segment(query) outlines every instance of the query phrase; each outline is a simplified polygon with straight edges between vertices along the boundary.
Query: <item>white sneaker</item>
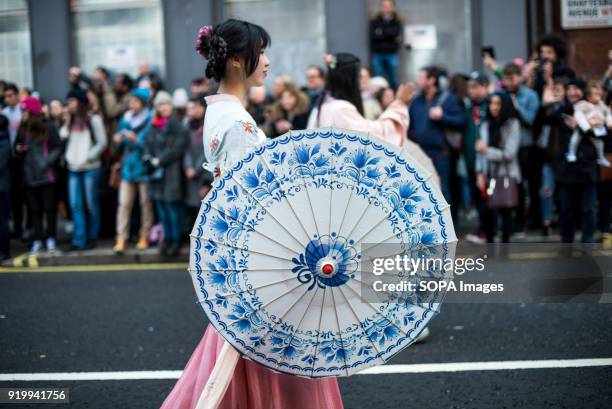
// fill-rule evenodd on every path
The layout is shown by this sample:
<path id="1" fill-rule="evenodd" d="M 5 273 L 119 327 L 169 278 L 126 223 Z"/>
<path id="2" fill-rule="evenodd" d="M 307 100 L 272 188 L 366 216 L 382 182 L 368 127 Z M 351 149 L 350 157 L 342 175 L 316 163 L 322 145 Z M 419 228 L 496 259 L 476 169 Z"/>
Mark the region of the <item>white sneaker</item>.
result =
<path id="1" fill-rule="evenodd" d="M 599 165 L 603 167 L 611 167 L 612 165 L 606 158 L 602 157 L 603 158 L 598 158 L 597 163 Z"/>
<path id="2" fill-rule="evenodd" d="M 54 238 L 49 237 L 46 241 L 46 248 L 48 252 L 52 253 L 56 251 L 56 242 Z"/>
<path id="3" fill-rule="evenodd" d="M 482 238 L 475 234 L 470 234 L 472 233 L 465 235 L 465 240 L 470 243 L 477 244 L 485 244 L 486 242 L 486 240 Z"/>
<path id="4" fill-rule="evenodd" d="M 575 154 L 569 154 L 569 152 L 566 156 L 566 160 L 569 162 L 576 162 L 577 160 L 577 158 Z"/>
<path id="5" fill-rule="evenodd" d="M 30 252 L 32 254 L 39 254 L 42 249 L 42 241 L 40 240 L 35 240 L 32 244 L 32 246 Z"/>

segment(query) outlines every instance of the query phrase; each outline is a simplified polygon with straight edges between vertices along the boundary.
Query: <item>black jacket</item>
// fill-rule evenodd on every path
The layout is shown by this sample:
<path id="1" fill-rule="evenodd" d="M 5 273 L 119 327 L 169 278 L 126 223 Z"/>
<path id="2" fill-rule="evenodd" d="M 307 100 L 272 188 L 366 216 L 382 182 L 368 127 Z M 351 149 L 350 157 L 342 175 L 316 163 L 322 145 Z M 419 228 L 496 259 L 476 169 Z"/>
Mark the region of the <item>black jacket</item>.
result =
<path id="1" fill-rule="evenodd" d="M 400 21 L 396 18 L 387 21 L 380 15 L 370 21 L 370 42 L 371 52 L 376 53 L 389 53 L 393 54 L 398 52 L 401 42 L 402 26 Z"/>
<path id="2" fill-rule="evenodd" d="M 26 187 L 34 187 L 54 183 L 57 178 L 55 167 L 62 153 L 62 147 L 58 132 L 53 125 L 49 125 L 47 134 L 42 142 L 36 142 L 32 139 L 28 138 L 25 131 L 21 129 L 16 139 L 15 144 L 25 144 L 29 147 L 25 153 L 15 153 L 23 158 L 22 166 L 23 176 L 23 182 Z"/>
<path id="3" fill-rule="evenodd" d="M 550 114 L 548 119 L 550 123 L 554 125 L 549 144 L 554 144 L 554 148 L 549 151 L 554 157 L 553 163 L 555 168 L 556 178 L 559 183 L 565 183 L 569 184 L 580 183 L 593 183 L 599 181 L 599 175 L 600 171 L 597 162 L 597 152 L 595 147 L 591 140 L 589 133 L 583 134 L 581 141 L 576 152 L 577 160 L 574 162 L 568 162 L 566 156 L 573 130 L 567 127 L 563 119 L 563 114 L 569 115 L 573 115 L 573 107 L 567 105 Z"/>

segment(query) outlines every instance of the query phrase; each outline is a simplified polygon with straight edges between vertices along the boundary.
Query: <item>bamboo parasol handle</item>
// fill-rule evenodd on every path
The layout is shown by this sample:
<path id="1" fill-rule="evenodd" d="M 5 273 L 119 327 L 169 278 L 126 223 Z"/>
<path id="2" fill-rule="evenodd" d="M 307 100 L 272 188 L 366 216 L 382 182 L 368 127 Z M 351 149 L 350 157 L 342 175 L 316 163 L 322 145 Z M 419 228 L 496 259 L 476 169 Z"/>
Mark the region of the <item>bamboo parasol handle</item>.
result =
<path id="1" fill-rule="evenodd" d="M 217 359 L 214 367 L 198 401 L 195 409 L 216 409 L 220 404 L 231 381 L 237 363 L 240 356 L 239 352 L 235 349 L 226 341 L 223 346 Z"/>

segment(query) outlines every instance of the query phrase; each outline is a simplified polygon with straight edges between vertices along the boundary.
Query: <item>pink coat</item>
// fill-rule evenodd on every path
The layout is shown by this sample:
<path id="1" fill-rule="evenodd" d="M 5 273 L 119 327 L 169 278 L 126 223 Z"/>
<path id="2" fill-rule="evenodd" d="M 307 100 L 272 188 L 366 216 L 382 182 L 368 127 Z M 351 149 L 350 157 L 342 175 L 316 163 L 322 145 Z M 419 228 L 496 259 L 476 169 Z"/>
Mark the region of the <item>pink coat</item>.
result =
<path id="1" fill-rule="evenodd" d="M 367 132 L 397 146 L 402 146 L 406 138 L 406 132 L 409 124 L 408 109 L 407 105 L 397 100 L 390 104 L 388 108 L 381 114 L 378 120 L 368 120 L 361 115 L 355 106 L 348 101 L 336 99 L 328 95 L 321 108 L 320 116 L 317 109 L 313 110 L 308 122 L 308 128 L 332 127 L 353 130 L 363 132 Z"/>
<path id="2" fill-rule="evenodd" d="M 417 162 L 434 176 L 434 180 L 439 184 L 439 177 L 431 160 L 417 144 L 407 139 L 407 131 L 409 123 L 408 106 L 397 100 L 392 102 L 377 120 L 369 120 L 363 117 L 354 105 L 347 101 L 327 96 L 322 106 L 320 116 L 315 108 L 309 117 L 308 128 L 332 127 L 369 133 L 387 142 L 400 147 L 414 158 Z"/>

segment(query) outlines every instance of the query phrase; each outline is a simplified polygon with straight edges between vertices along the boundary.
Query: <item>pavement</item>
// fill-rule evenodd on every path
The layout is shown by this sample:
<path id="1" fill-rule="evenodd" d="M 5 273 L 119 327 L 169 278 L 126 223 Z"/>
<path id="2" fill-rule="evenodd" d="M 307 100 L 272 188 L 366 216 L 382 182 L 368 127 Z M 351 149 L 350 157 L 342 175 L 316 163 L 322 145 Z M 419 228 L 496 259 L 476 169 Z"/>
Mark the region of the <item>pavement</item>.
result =
<path id="1" fill-rule="evenodd" d="M 42 251 L 37 254 L 30 253 L 26 245 L 16 240 L 12 241 L 11 245 L 12 253 L 16 255 L 11 259 L 7 260 L 0 264 L 0 268 L 17 267 L 70 266 L 79 265 L 123 264 L 146 263 L 171 262 L 183 261 L 188 259 L 188 244 L 183 246 L 179 255 L 175 257 L 162 257 L 159 253 L 157 247 L 153 246 L 145 250 L 137 250 L 134 244 L 129 244 L 123 255 L 116 255 L 112 249 L 114 242 L 109 239 L 104 239 L 99 241 L 94 249 L 78 251 L 72 251 L 64 250 L 69 246 L 65 245 L 59 246 L 57 250 L 51 253 L 46 251 Z"/>
<path id="2" fill-rule="evenodd" d="M 108 245 L 91 251 L 47 259 L 39 256 L 37 267 L 0 267 L 0 387 L 69 387 L 71 404 L 58 405 L 46 404 L 47 408 L 158 408 L 173 386 L 206 328 L 207 319 L 195 301 L 195 294 L 188 274 L 185 253 L 178 260 L 162 260 L 151 250 L 118 257 L 108 253 Z M 430 327 L 432 333 L 425 343 L 411 346 L 392 359 L 386 367 L 395 373 L 371 373 L 338 379 L 345 408 L 611 408 L 612 402 L 612 304 L 578 303 L 548 303 L 462 304 L 446 303 Z M 520 259 L 525 270 L 536 271 L 556 268 L 546 256 Z M 517 267 L 508 262 L 508 271 L 497 270 L 496 274 L 509 274 Z M 34 408 L 38 405 L 10 404 L 1 407 Z M 19 381 L 10 381 L 15 374 L 22 374 Z"/>
<path id="3" fill-rule="evenodd" d="M 61 245 L 56 252 L 51 253 L 43 251 L 37 254 L 29 253 L 27 245 L 17 240 L 12 240 L 11 246 L 14 257 L 1 263 L 0 268 L 21 267 L 74 266 L 83 264 L 84 259 L 88 265 L 144 263 L 146 264 L 164 262 L 179 262 L 188 259 L 189 244 L 184 244 L 179 255 L 175 257 L 163 257 L 159 255 L 157 247 L 153 246 L 145 250 L 137 250 L 133 243 L 128 245 L 123 255 L 115 255 L 112 249 L 114 242 L 110 239 L 103 239 L 98 242 L 96 248 L 90 250 L 76 251 L 61 250 L 68 244 Z M 528 233 L 515 234 L 511 241 L 515 243 L 560 243 L 560 236 L 555 234 L 545 237 L 533 232 Z M 461 241 L 466 236 L 465 232 L 460 237 Z"/>

